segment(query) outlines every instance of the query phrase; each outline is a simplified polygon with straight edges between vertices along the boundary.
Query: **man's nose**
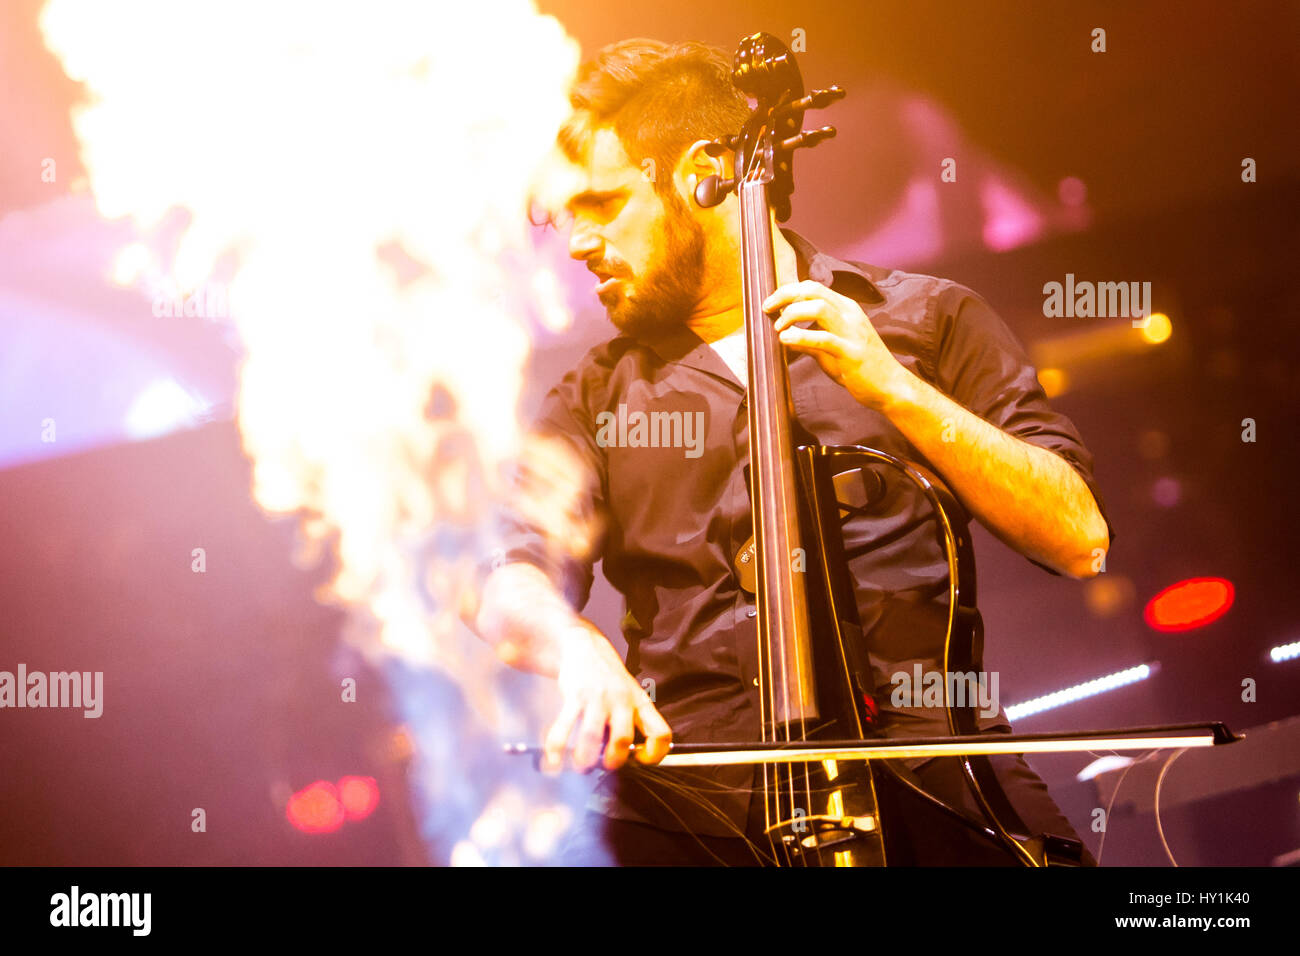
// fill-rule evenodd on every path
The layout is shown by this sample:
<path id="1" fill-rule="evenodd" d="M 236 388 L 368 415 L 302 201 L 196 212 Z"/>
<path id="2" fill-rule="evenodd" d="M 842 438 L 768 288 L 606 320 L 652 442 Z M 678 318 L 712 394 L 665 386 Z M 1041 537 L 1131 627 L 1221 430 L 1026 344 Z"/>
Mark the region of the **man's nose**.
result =
<path id="1" fill-rule="evenodd" d="M 570 257 L 579 260 L 586 260 L 599 257 L 603 246 L 603 239 L 593 230 L 576 224 L 570 236 L 569 245 Z"/>

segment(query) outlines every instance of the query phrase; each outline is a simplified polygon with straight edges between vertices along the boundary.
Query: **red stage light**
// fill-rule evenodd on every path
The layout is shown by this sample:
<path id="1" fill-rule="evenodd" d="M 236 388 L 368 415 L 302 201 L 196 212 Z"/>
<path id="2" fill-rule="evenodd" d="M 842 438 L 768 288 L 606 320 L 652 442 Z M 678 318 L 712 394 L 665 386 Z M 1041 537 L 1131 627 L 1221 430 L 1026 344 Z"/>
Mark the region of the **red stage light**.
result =
<path id="1" fill-rule="evenodd" d="M 369 816 L 379 803 L 379 790 L 376 780 L 372 777 L 348 776 L 340 779 L 337 788 L 340 801 L 348 820 L 361 820 Z"/>
<path id="2" fill-rule="evenodd" d="M 336 831 L 344 823 L 345 813 L 335 786 L 327 781 L 317 781 L 291 796 L 286 807 L 286 816 L 293 826 L 306 833 L 324 833 Z"/>
<path id="3" fill-rule="evenodd" d="M 1231 582 L 1223 578 L 1204 577 L 1185 580 L 1169 586 L 1152 598 L 1145 608 L 1144 617 L 1148 625 L 1157 630 L 1165 632 L 1185 631 L 1203 626 L 1223 616 L 1230 608 L 1234 599 L 1234 588 Z"/>

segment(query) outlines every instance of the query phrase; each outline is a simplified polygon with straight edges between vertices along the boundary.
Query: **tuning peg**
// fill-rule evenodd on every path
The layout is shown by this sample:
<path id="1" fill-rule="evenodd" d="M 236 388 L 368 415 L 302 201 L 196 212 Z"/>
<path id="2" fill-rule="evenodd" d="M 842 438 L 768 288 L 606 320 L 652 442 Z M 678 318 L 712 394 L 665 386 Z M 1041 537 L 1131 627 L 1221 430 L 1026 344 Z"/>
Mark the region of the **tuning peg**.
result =
<path id="1" fill-rule="evenodd" d="M 784 150 L 793 150 L 798 148 L 811 147 L 827 139 L 834 137 L 837 131 L 833 126 L 825 126 L 815 130 L 806 130 L 795 136 L 783 141 L 780 147 Z"/>
<path id="2" fill-rule="evenodd" d="M 711 175 L 700 181 L 694 190 L 694 197 L 698 205 L 704 208 L 710 208 L 717 205 L 724 199 L 726 195 L 736 187 L 736 178 L 723 179 L 716 175 Z"/>
<path id="3" fill-rule="evenodd" d="M 788 103 L 779 111 L 781 115 L 791 112 L 801 112 L 810 109 L 822 108 L 837 100 L 842 98 L 846 95 L 845 91 L 837 86 L 833 86 L 827 89 L 815 90 L 801 98 Z"/>
<path id="4" fill-rule="evenodd" d="M 716 157 L 722 155 L 728 151 L 734 151 L 737 138 L 736 136 L 726 136 L 710 142 L 704 148 L 706 153 L 710 156 Z"/>
<path id="5" fill-rule="evenodd" d="M 833 85 L 826 89 L 816 90 L 810 95 L 813 101 L 812 108 L 822 108 L 837 100 L 844 98 L 847 92 L 838 86 Z"/>

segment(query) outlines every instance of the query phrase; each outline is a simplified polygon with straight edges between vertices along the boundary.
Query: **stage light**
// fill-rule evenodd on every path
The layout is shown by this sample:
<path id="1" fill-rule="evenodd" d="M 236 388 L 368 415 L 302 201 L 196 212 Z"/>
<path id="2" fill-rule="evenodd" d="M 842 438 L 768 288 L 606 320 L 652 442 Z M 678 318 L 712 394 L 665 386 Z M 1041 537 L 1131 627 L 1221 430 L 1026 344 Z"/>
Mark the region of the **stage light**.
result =
<path id="1" fill-rule="evenodd" d="M 1058 182 L 1058 197 L 1062 204 L 1071 207 L 1081 207 L 1086 203 L 1087 191 L 1086 185 L 1080 178 L 1073 176 L 1066 176 Z"/>
<path id="2" fill-rule="evenodd" d="M 1182 495 L 1181 483 L 1175 478 L 1169 476 L 1165 476 L 1158 479 L 1152 487 L 1151 496 L 1155 503 L 1160 506 L 1166 508 L 1174 507 L 1180 502 Z"/>
<path id="3" fill-rule="evenodd" d="M 1084 586 L 1084 601 L 1089 611 L 1094 615 L 1101 618 L 1112 617 L 1122 612 L 1133 603 L 1137 592 L 1132 581 L 1124 575 L 1107 573 L 1087 581 Z"/>
<path id="4" fill-rule="evenodd" d="M 1142 338 L 1148 343 L 1154 345 L 1162 344 L 1169 339 L 1172 333 L 1172 324 L 1170 318 L 1164 313 L 1157 312 L 1151 314 L 1140 327 Z"/>
<path id="5" fill-rule="evenodd" d="M 1068 379 L 1066 373 L 1060 368 L 1043 368 L 1038 371 L 1038 380 L 1047 398 L 1054 398 L 1064 393 L 1068 386 Z"/>
<path id="6" fill-rule="evenodd" d="M 1275 662 L 1281 662 L 1295 659 L 1300 657 L 1300 641 L 1270 648 L 1269 655 L 1270 659 Z"/>
<path id="7" fill-rule="evenodd" d="M 1204 626 L 1223 616 L 1234 603 L 1234 589 L 1232 583 L 1224 578 L 1204 577 L 1185 580 L 1169 586 L 1153 597 L 1145 608 L 1144 618 L 1150 627 L 1161 632 L 1180 632 Z"/>
<path id="8" fill-rule="evenodd" d="M 1078 700 L 1116 689 L 1147 678 L 1156 671 L 1155 663 L 1139 665 L 1049 694 L 1007 707 L 1005 712 L 1008 719 L 1014 720 L 1071 703 Z"/>
<path id="9" fill-rule="evenodd" d="M 348 820 L 358 821 L 367 818 L 379 804 L 379 789 L 376 781 L 373 777 L 345 776 L 338 781 L 337 790 L 339 801 Z"/>
<path id="10" fill-rule="evenodd" d="M 335 786 L 327 781 L 316 781 L 291 796 L 286 807 L 286 816 L 292 825 L 303 832 L 315 834 L 333 832 L 341 827 L 346 816 Z"/>

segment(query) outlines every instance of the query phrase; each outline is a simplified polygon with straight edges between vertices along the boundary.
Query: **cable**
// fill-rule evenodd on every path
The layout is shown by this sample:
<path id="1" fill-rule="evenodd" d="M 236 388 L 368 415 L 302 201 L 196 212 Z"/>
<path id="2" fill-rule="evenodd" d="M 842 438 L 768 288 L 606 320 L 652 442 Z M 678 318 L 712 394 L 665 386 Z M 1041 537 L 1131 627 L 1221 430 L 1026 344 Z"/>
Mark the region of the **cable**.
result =
<path id="1" fill-rule="evenodd" d="M 1132 768 L 1154 756 L 1156 750 L 1151 752 L 1135 760 L 1126 767 L 1117 782 L 1107 806 L 1105 813 L 1101 839 L 1096 857 L 1098 867 L 1102 866 L 1102 856 L 1106 836 L 1110 825 L 1111 811 L 1120 789 L 1127 775 Z"/>
<path id="2" fill-rule="evenodd" d="M 1157 831 L 1163 847 L 1171 863 L 1175 867 L 1179 866 L 1171 852 L 1163 831 L 1160 814 L 1160 795 L 1164 777 L 1176 759 L 1184 753 L 1187 748 L 1183 748 L 1172 753 L 1162 768 L 1157 780 L 1154 798 L 1154 812 Z"/>

